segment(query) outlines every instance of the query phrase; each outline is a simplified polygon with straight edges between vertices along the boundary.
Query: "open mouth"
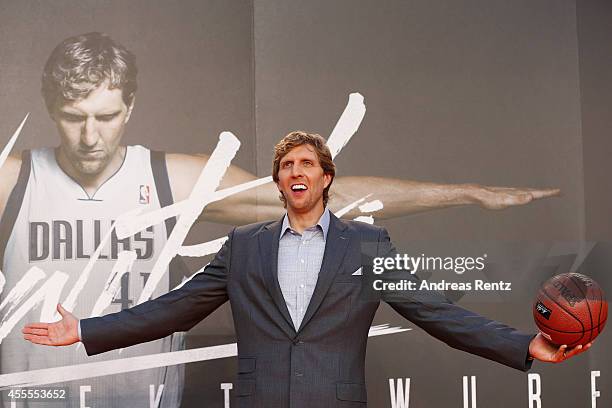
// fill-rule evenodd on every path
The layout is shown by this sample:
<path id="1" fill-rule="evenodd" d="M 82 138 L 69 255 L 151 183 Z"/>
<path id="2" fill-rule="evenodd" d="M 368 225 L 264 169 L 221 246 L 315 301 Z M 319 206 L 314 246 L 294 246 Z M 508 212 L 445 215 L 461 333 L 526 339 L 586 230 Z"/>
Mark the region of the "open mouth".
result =
<path id="1" fill-rule="evenodd" d="M 295 184 L 291 185 L 291 190 L 294 192 L 300 192 L 305 191 L 308 189 L 306 185 L 301 183 L 297 183 L 299 184 Z"/>

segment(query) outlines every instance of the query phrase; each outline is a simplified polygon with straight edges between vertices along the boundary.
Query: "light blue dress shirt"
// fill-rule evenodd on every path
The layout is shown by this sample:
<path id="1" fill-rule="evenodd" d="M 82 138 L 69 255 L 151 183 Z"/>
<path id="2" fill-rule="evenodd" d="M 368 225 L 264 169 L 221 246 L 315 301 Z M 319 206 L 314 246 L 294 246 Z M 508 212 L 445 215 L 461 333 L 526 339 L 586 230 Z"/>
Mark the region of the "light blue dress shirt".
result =
<path id="1" fill-rule="evenodd" d="M 292 229 L 287 214 L 283 219 L 279 240 L 278 261 L 278 281 L 295 329 L 298 330 L 303 319 L 315 289 L 325 250 L 325 244 L 330 222 L 330 213 L 326 207 L 316 226 L 305 229 L 301 234 Z"/>

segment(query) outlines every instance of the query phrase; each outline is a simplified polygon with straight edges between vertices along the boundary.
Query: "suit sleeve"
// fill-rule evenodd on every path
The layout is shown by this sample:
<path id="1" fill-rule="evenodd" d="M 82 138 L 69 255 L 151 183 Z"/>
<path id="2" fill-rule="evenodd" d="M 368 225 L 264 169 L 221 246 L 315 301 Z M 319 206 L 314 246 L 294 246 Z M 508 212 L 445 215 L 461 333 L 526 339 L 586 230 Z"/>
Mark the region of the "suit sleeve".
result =
<path id="1" fill-rule="evenodd" d="M 513 328 L 465 309 L 453 303 L 440 293 L 435 291 L 417 291 L 397 293 L 385 293 L 382 298 L 397 312 L 433 336 L 454 348 L 480 356 L 519 370 L 526 371 L 531 368 L 528 351 L 529 345 L 534 335 L 522 333 Z M 378 245 L 378 256 L 385 257 L 394 257 L 396 253 L 386 230 L 381 229 Z M 415 281 L 418 289 L 420 280 L 417 276 L 404 271 L 392 271 L 383 273 L 389 281 L 407 279 Z"/>
<path id="2" fill-rule="evenodd" d="M 120 312 L 81 320 L 82 340 L 88 355 L 93 355 L 108 351 L 158 339 L 180 331 L 187 331 L 210 314 L 228 300 L 227 287 L 228 274 L 230 270 L 231 248 L 234 230 L 229 235 L 227 240 L 211 262 L 200 272 L 196 274 L 182 286 L 164 295 L 131 308 Z"/>

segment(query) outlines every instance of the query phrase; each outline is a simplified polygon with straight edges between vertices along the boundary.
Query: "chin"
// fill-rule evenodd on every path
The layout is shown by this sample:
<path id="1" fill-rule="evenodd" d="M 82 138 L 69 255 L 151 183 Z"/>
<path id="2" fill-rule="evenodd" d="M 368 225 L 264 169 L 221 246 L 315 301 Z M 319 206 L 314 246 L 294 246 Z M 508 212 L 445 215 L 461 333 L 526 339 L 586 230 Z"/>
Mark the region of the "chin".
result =
<path id="1" fill-rule="evenodd" d="M 75 167 L 76 167 L 81 174 L 89 176 L 93 176 L 97 175 L 101 173 L 105 167 L 105 162 L 99 161 L 79 161 Z"/>

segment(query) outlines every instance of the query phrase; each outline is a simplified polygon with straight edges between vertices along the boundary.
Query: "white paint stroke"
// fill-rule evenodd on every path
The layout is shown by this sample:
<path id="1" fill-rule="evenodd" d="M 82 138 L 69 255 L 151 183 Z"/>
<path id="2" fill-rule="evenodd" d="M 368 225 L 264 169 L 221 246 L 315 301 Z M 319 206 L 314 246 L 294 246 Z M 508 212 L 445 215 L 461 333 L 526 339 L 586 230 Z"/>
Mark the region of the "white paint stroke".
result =
<path id="1" fill-rule="evenodd" d="M 221 345 L 205 347 L 194 349 L 162 353 L 91 363 L 13 373 L 0 375 L 0 391 L 12 387 L 28 387 L 90 378 L 136 371 L 167 366 L 232 357 L 237 356 L 237 343 L 230 343 Z M 392 327 L 388 324 L 383 324 L 370 327 L 369 337 L 393 334 L 411 330 L 398 327 Z"/>
<path id="2" fill-rule="evenodd" d="M 358 93 L 351 93 L 348 103 L 328 139 L 327 144 L 334 158 L 356 133 L 365 115 L 364 97 Z M 183 213 L 191 205 L 188 199 L 169 206 L 140 215 L 133 213 L 124 214 L 116 219 L 116 232 L 118 239 L 123 239 L 131 236 L 151 226 L 159 223 L 166 219 Z M 273 181 L 271 176 L 267 176 L 217 191 L 212 194 L 208 203 L 216 202 L 235 194 L 255 188 Z M 341 216 L 336 212 L 337 217 Z"/>
<path id="3" fill-rule="evenodd" d="M 373 217 L 368 215 L 369 216 L 359 216 L 354 218 L 353 220 L 356 221 L 365 223 L 370 224 L 374 224 L 374 219 Z"/>
<path id="4" fill-rule="evenodd" d="M 0 295 L 3 291 L 4 287 L 6 283 L 6 279 L 4 275 L 0 269 Z"/>
<path id="5" fill-rule="evenodd" d="M 11 151 L 27 120 L 29 116 L 29 113 L 27 113 L 17 129 L 9 140 L 7 144 L 4 148 L 0 154 L 0 168 L 3 166 Z"/>
<path id="6" fill-rule="evenodd" d="M 4 315 L 2 322 L 3 323 L 12 311 L 30 292 L 36 285 L 40 281 L 46 277 L 46 273 L 40 268 L 33 266 L 28 270 L 4 299 L 0 305 L 0 310 L 2 310 L 8 306 L 8 308 Z"/>
<path id="7" fill-rule="evenodd" d="M 105 284 L 102 292 L 95 304 L 90 315 L 90 317 L 100 316 L 103 312 L 112 302 L 121 287 L 121 282 L 123 275 L 130 273 L 137 256 L 135 251 L 121 251 L 118 255 L 117 260 L 114 265 Z"/>
<path id="8" fill-rule="evenodd" d="M 333 213 L 339 218 L 340 218 L 347 214 L 347 213 L 355 208 L 356 208 L 368 198 L 372 195 L 371 193 L 351 203 L 339 210 Z"/>
<path id="9" fill-rule="evenodd" d="M 155 390 L 155 386 L 154 384 L 150 384 L 149 389 L 149 404 L 150 408 L 158 408 L 160 403 L 164 387 L 164 384 L 160 384 L 158 389 L 156 393 Z"/>
<path id="10" fill-rule="evenodd" d="M 380 210 L 384 208 L 384 207 L 383 203 L 379 200 L 375 200 L 363 204 L 359 206 L 359 210 L 364 213 L 375 212 Z"/>
<path id="11" fill-rule="evenodd" d="M 0 327 L 0 342 L 4 339 L 22 318 L 41 301 L 45 300 L 45 306 L 53 301 L 55 302 L 54 307 L 65 284 L 68 279 L 68 274 L 57 271 L 42 285 L 42 287 L 23 303 L 20 308 L 3 323 Z M 54 315 L 51 313 L 45 312 L 44 307 L 41 316 L 41 321 L 43 317 L 47 320 Z"/>
<path id="12" fill-rule="evenodd" d="M 162 222 L 166 219 L 177 215 L 172 212 L 174 205 L 169 205 L 171 206 L 164 207 L 144 213 L 144 208 L 142 207 L 135 208 L 134 210 L 128 211 L 116 217 L 114 224 L 116 236 L 118 240 L 122 240 L 132 236 L 141 231 L 142 231 L 151 226 Z"/>
<path id="13" fill-rule="evenodd" d="M 169 238 L 159 256 L 137 303 L 140 304 L 149 299 L 163 276 L 172 258 L 177 254 L 191 227 L 209 202 L 214 192 L 218 187 L 222 178 L 229 167 L 240 146 L 240 141 L 230 132 L 222 132 L 218 143 L 204 167 L 189 197 L 189 206 L 181 214 Z"/>
<path id="14" fill-rule="evenodd" d="M 0 375 L 0 390 L 13 386 L 31 386 L 55 383 L 137 371 L 147 369 L 182 364 L 199 361 L 205 361 L 237 356 L 237 343 L 221 345 L 206 347 L 196 349 L 154 354 L 142 356 L 118 359 L 107 361 L 44 369 Z"/>
<path id="15" fill-rule="evenodd" d="M 203 243 L 195 245 L 183 246 L 179 249 L 178 254 L 182 256 L 191 257 L 202 257 L 208 255 L 217 253 L 221 248 L 223 244 L 227 241 L 228 237 L 226 236 L 220 238 Z"/>
<path id="16" fill-rule="evenodd" d="M 358 93 L 351 93 L 349 96 L 349 100 L 345 109 L 333 130 L 327 141 L 327 145 L 331 151 L 332 159 L 336 157 L 357 131 L 365 115 L 366 109 L 364 102 L 364 97 Z"/>
<path id="17" fill-rule="evenodd" d="M 392 327 L 388 324 L 383 324 L 381 325 L 377 325 L 370 328 L 368 336 L 371 337 L 383 335 L 394 334 L 412 330 L 411 328 Z"/>
<path id="18" fill-rule="evenodd" d="M 115 223 L 113 223 L 108 231 L 105 235 L 96 249 L 74 285 L 69 294 L 62 304 L 65 310 L 72 312 L 76 306 L 78 297 L 90 276 L 94 266 L 97 261 L 98 260 L 102 250 L 106 244 L 110 239 L 112 232 L 115 227 Z"/>
<path id="19" fill-rule="evenodd" d="M 183 277 L 182 282 L 174 288 L 172 290 L 180 289 L 186 283 L 192 279 L 198 274 L 204 271 L 205 269 L 208 265 L 208 263 L 202 267 L 197 271 L 192 274 L 191 276 L 187 277 L 188 278 Z"/>

